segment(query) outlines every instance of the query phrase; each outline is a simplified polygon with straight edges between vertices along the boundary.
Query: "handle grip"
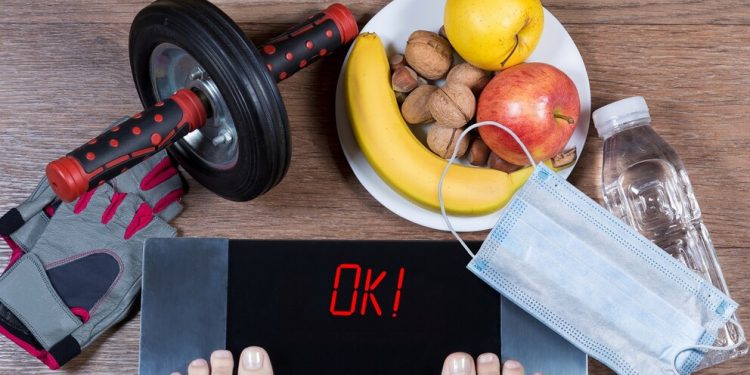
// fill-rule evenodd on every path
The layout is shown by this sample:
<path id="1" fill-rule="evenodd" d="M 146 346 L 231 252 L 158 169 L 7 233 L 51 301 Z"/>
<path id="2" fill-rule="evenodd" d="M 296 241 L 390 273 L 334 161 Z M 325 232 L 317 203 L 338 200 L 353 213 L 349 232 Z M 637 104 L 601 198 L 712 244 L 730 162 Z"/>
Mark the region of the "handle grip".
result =
<path id="1" fill-rule="evenodd" d="M 48 164 L 45 170 L 52 190 L 64 201 L 71 202 L 83 193 L 116 176 L 152 155 L 160 151 L 182 137 L 205 124 L 207 115 L 205 107 L 198 95 L 187 89 L 181 89 L 171 97 L 149 108 L 96 137 L 63 157 Z"/>
<path id="2" fill-rule="evenodd" d="M 308 65 L 336 50 L 355 38 L 359 32 L 356 20 L 349 9 L 341 4 L 333 4 L 323 11 L 311 17 L 306 21 L 295 26 L 283 34 L 267 42 L 261 48 L 265 63 L 274 78 L 278 81 L 282 81 Z"/>

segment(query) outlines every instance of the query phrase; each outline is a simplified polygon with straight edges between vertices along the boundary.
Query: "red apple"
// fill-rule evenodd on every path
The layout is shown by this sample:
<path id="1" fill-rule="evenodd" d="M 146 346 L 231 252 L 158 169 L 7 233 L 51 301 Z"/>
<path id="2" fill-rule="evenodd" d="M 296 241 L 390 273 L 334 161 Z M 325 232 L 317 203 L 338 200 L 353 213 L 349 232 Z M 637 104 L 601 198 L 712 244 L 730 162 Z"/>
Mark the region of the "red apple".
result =
<path id="1" fill-rule="evenodd" d="M 579 117 L 580 101 L 577 89 L 573 82 L 565 73 L 550 65 L 542 63 L 524 63 L 507 69 L 496 75 L 485 88 L 480 95 L 477 112 L 477 121 L 495 121 L 508 127 L 521 139 L 537 162 L 546 160 L 562 152 L 575 129 Z M 516 141 L 506 132 L 496 127 L 485 126 L 478 128 L 481 137 L 490 149 L 507 162 L 519 165 L 529 165 L 528 159 Z"/>

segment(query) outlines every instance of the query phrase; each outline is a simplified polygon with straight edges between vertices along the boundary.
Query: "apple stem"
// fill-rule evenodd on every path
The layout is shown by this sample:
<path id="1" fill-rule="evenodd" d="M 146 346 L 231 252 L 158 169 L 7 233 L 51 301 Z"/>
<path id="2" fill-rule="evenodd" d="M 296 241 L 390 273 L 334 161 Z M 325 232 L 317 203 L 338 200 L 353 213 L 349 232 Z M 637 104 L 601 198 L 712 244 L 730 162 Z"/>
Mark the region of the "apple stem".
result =
<path id="1" fill-rule="evenodd" d="M 553 117 L 558 119 L 562 119 L 568 122 L 568 124 L 573 124 L 574 121 L 572 117 L 563 115 L 561 114 L 555 113 Z"/>

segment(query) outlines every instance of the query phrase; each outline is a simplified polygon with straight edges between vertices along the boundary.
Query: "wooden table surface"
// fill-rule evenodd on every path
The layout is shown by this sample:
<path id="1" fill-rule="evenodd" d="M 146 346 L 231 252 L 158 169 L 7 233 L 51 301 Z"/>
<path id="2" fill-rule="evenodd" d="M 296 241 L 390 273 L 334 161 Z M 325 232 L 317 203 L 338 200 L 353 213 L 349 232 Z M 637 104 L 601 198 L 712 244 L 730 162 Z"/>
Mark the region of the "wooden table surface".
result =
<path id="1" fill-rule="evenodd" d="M 678 151 L 685 163 L 734 298 L 743 306 L 750 304 L 750 217 L 747 206 L 750 201 L 750 65 L 750 0 L 544 0 L 544 4 L 564 24 L 581 51 L 589 73 L 594 109 L 626 96 L 641 95 L 648 101 L 657 131 Z M 109 121 L 142 109 L 130 75 L 127 46 L 129 23 L 148 0 L 52 1 L 1 0 L 0 7 L 0 212 L 5 212 L 23 200 L 39 180 L 47 162 L 63 154 L 98 133 Z M 447 234 L 416 226 L 391 213 L 366 193 L 349 168 L 338 142 L 334 118 L 334 91 L 344 53 L 340 53 L 299 73 L 279 86 L 291 119 L 294 158 L 285 180 L 267 195 L 246 204 L 223 200 L 192 181 L 185 212 L 175 223 L 182 236 L 215 236 L 266 239 L 451 239 Z M 221 0 L 217 2 L 255 42 L 263 41 L 329 4 L 324 1 Z M 134 318 L 108 332 L 58 373 L 93 374 L 137 373 L 139 318 Z M 570 180 L 588 195 L 600 201 L 601 143 L 592 127 L 580 162 Z M 0 374 L 25 374 L 50 373 L 43 365 L 3 338 L 0 342 Z M 750 355 L 701 372 L 705 374 L 750 374 Z M 348 2 L 362 26 L 387 0 Z M 750 324 L 750 309 L 743 307 L 738 312 L 745 325 Z M 592 374 L 607 374 L 611 371 L 592 361 Z M 10 252 L 4 244 L 0 246 L 2 264 Z M 481 239 L 485 232 L 466 237 Z"/>

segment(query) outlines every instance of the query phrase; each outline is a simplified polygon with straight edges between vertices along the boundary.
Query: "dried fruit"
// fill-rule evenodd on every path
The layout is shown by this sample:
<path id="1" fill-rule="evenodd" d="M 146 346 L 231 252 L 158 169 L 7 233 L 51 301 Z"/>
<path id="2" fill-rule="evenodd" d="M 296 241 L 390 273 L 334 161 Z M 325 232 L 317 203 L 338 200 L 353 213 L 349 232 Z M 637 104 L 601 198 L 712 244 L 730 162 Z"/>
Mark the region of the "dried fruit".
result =
<path id="1" fill-rule="evenodd" d="M 401 108 L 402 115 L 405 121 L 410 124 L 421 124 L 433 121 L 433 118 L 429 110 L 428 103 L 431 96 L 438 87 L 431 85 L 421 85 L 412 91 L 405 99 Z"/>
<path id="2" fill-rule="evenodd" d="M 553 168 L 564 168 L 571 165 L 576 161 L 577 157 L 577 153 L 576 148 L 572 148 L 552 157 L 551 159 Z"/>
<path id="3" fill-rule="evenodd" d="M 441 126 L 453 128 L 458 128 L 464 126 L 474 117 L 476 108 L 476 100 L 474 95 L 468 87 L 462 84 L 449 82 L 437 89 L 431 96 L 429 102 L 429 109 L 433 117 L 437 122 Z"/>
<path id="4" fill-rule="evenodd" d="M 463 129 L 456 129 L 432 125 L 428 131 L 427 138 L 428 147 L 436 154 L 441 157 L 447 159 L 451 157 L 457 142 Z M 469 145 L 469 140 L 468 136 L 462 139 L 459 145 L 458 152 L 456 156 L 458 158 L 463 157 L 467 150 Z"/>
<path id="5" fill-rule="evenodd" d="M 481 138 L 476 138 L 470 142 L 472 143 L 469 148 L 469 161 L 471 165 L 478 166 L 486 166 L 487 164 L 490 153 L 490 150 Z"/>
<path id="6" fill-rule="evenodd" d="M 507 173 L 511 173 L 521 169 L 523 166 L 512 164 L 504 160 L 498 156 L 494 153 L 491 153 L 489 157 L 488 166 L 493 169 L 499 170 Z"/>
<path id="7" fill-rule="evenodd" d="M 450 68 L 453 61 L 453 49 L 448 40 L 433 32 L 421 30 L 418 30 L 411 34 L 407 43 L 405 54 L 405 58 L 409 66 L 411 67 L 422 76 L 430 80 L 436 80 L 444 77 Z"/>
<path id="8" fill-rule="evenodd" d="M 462 63 L 453 67 L 449 72 L 446 79 L 449 82 L 454 82 L 463 84 L 469 87 L 475 95 L 478 95 L 490 80 L 491 77 L 489 73 L 474 66 L 468 63 Z"/>
<path id="9" fill-rule="evenodd" d="M 395 70 L 392 76 L 392 87 L 394 91 L 408 93 L 415 89 L 418 85 L 418 77 L 415 71 L 408 67 L 404 66 Z"/>

